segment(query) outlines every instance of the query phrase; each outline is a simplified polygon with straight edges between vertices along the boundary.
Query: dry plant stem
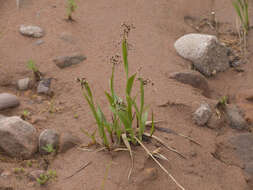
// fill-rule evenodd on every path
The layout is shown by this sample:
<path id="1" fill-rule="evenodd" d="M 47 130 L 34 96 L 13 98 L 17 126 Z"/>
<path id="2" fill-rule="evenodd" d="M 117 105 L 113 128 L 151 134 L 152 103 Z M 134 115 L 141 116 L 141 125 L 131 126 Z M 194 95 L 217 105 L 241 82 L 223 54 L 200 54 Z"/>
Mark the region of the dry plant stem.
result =
<path id="1" fill-rule="evenodd" d="M 130 144 L 127 138 L 126 134 L 122 134 L 122 138 L 125 145 L 129 151 L 129 152 L 131 159 L 131 167 L 129 171 L 128 178 L 129 181 L 131 174 L 134 167 L 134 163 L 133 156 Z"/>
<path id="2" fill-rule="evenodd" d="M 177 133 L 177 135 L 183 137 L 187 139 L 193 143 L 197 145 L 201 146 L 201 144 L 190 137 L 182 134 L 181 133 Z"/>
<path id="3" fill-rule="evenodd" d="M 71 175 L 63 179 L 68 179 L 72 177 L 84 169 L 91 164 L 93 163 L 91 161 L 89 162 L 83 166 Z"/>
<path id="4" fill-rule="evenodd" d="M 160 143 L 166 148 L 171 151 L 177 154 L 183 158 L 186 159 L 186 157 L 175 149 L 170 147 L 169 146 L 164 143 L 166 142 L 164 142 L 159 138 L 153 135 L 152 136 L 148 133 L 146 133 L 142 134 L 146 136 L 154 139 Z"/>
<path id="5" fill-rule="evenodd" d="M 155 129 L 157 129 L 159 131 L 169 133 L 180 136 L 185 138 L 193 143 L 198 145 L 201 146 L 201 144 L 192 138 L 186 135 L 179 133 L 176 132 L 170 129 L 167 128 L 163 128 L 168 130 L 168 132 L 167 132 L 160 127 L 155 127 Z M 146 124 L 147 127 L 150 127 L 151 121 L 147 121 Z M 160 123 L 165 121 L 159 120 L 161 121 L 154 121 L 154 124 Z"/>
<path id="6" fill-rule="evenodd" d="M 159 166 L 175 183 L 181 190 L 185 190 L 185 188 L 171 175 L 160 163 L 152 154 L 144 145 L 137 137 L 135 137 L 136 141 L 140 144 L 147 153 Z"/>

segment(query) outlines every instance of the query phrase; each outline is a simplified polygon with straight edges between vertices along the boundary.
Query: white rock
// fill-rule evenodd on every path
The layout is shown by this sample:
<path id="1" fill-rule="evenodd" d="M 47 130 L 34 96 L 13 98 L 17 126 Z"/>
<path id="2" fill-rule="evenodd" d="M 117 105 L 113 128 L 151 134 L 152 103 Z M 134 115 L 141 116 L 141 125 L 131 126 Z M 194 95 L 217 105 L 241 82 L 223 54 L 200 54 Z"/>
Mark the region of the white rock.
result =
<path id="1" fill-rule="evenodd" d="M 206 104 L 201 104 L 201 106 L 197 109 L 193 115 L 193 119 L 195 122 L 197 124 L 201 126 L 205 125 L 208 121 L 212 115 L 212 113 L 211 109 L 209 105 L 205 103 Z"/>
<path id="2" fill-rule="evenodd" d="M 19 90 L 27 90 L 29 88 L 29 84 L 30 80 L 29 78 L 26 78 L 18 80 L 17 85 Z"/>
<path id="3" fill-rule="evenodd" d="M 193 64 L 196 69 L 200 72 L 206 76 L 210 76 L 218 72 L 220 72 L 224 71 L 229 68 L 229 59 L 227 54 L 228 50 L 226 47 L 219 42 L 216 36 L 203 34 L 187 34 L 178 39 L 175 43 L 174 46 L 179 55 L 188 60 L 192 61 Z"/>
<path id="4" fill-rule="evenodd" d="M 27 36 L 37 38 L 43 37 L 44 36 L 44 32 L 43 29 L 39 28 L 41 27 L 36 26 L 28 25 L 29 26 L 21 25 L 19 30 L 21 34 Z"/>

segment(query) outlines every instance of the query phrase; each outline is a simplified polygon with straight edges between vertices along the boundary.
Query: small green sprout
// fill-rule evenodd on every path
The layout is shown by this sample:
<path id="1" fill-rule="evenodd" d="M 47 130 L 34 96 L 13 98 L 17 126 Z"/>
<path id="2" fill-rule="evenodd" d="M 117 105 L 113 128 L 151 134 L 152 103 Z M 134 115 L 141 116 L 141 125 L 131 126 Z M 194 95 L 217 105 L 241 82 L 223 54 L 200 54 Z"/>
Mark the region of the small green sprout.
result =
<path id="1" fill-rule="evenodd" d="M 33 60 L 29 60 L 27 64 L 27 67 L 35 73 L 36 72 L 38 72 L 38 69 L 34 61 Z"/>
<path id="2" fill-rule="evenodd" d="M 36 178 L 37 183 L 41 184 L 39 185 L 44 185 L 48 182 L 49 178 L 48 175 L 44 174 L 42 174 L 38 177 L 40 178 Z"/>
<path id="3" fill-rule="evenodd" d="M 219 103 L 220 105 L 225 106 L 228 104 L 228 97 L 226 96 L 224 96 L 220 98 Z"/>
<path id="4" fill-rule="evenodd" d="M 40 81 L 42 77 L 42 73 L 41 73 L 33 60 L 29 60 L 27 64 L 27 66 L 33 73 L 36 81 Z"/>
<path id="5" fill-rule="evenodd" d="M 57 176 L 56 171 L 52 170 L 50 170 L 46 173 L 48 174 L 42 174 L 36 179 L 37 183 L 41 185 L 45 185 L 49 180 L 55 180 L 53 179 L 57 178 Z"/>
<path id="6" fill-rule="evenodd" d="M 57 175 L 56 171 L 52 170 L 49 170 L 47 175 L 49 175 L 47 176 L 51 179 L 55 179 L 57 176 Z"/>
<path id="7" fill-rule="evenodd" d="M 14 173 L 17 174 L 24 173 L 25 172 L 24 168 L 14 168 Z"/>
<path id="8" fill-rule="evenodd" d="M 74 21 L 73 17 L 72 19 L 72 14 L 74 13 L 77 7 L 77 5 L 75 1 L 76 0 L 68 0 L 67 3 L 67 12 L 68 20 L 70 21 Z"/>
<path id="9" fill-rule="evenodd" d="M 26 163 L 27 167 L 32 167 L 32 161 L 30 160 L 29 159 Z"/>
<path id="10" fill-rule="evenodd" d="M 55 151 L 55 150 L 52 144 L 47 144 L 46 146 L 42 147 L 43 150 L 50 154 L 50 153 L 54 153 Z"/>
<path id="11" fill-rule="evenodd" d="M 22 119 L 25 120 L 29 119 L 29 118 L 31 114 L 28 110 L 24 110 L 21 116 Z"/>

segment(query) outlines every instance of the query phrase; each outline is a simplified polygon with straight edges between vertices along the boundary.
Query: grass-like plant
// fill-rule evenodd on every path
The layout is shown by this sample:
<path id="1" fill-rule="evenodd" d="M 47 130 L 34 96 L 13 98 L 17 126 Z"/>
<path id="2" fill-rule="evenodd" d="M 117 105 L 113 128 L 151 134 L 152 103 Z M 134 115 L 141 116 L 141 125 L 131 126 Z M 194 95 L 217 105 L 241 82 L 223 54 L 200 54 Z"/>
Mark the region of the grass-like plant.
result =
<path id="1" fill-rule="evenodd" d="M 33 60 L 29 60 L 27 63 L 28 70 L 29 68 L 33 73 L 34 77 L 36 81 L 40 81 L 42 77 L 42 73 L 41 73 Z"/>
<path id="2" fill-rule="evenodd" d="M 95 102 L 93 94 L 89 84 L 85 78 L 77 80 L 82 84 L 83 95 L 89 106 L 93 116 L 96 122 L 98 131 L 102 141 L 103 146 L 104 146 L 109 150 L 115 150 L 113 145 L 118 144 L 124 144 L 129 152 L 131 159 L 131 167 L 129 171 L 128 178 L 129 179 L 134 166 L 133 153 L 131 149 L 131 145 L 140 145 L 151 157 L 159 166 L 176 184 L 181 190 L 186 190 L 176 180 L 160 163 L 155 157 L 155 155 L 147 149 L 143 143 L 143 137 L 152 138 L 165 146 L 169 150 L 179 154 L 175 149 L 169 147 L 161 140 L 157 137 L 153 135 L 155 129 L 154 126 L 154 117 L 152 112 L 152 121 L 147 122 L 148 116 L 148 110 L 146 105 L 145 107 L 144 84 L 144 80 L 140 78 L 136 79 L 136 74 L 130 75 L 129 76 L 128 54 L 127 41 L 126 37 L 123 37 L 122 44 L 122 53 L 123 57 L 124 69 L 126 76 L 125 94 L 124 98 L 120 98 L 116 93 L 114 87 L 114 79 L 115 65 L 112 66 L 112 74 L 109 81 L 110 91 L 105 93 L 108 101 L 112 116 L 112 120 L 109 121 L 106 117 L 100 106 Z M 135 81 L 139 81 L 139 95 L 132 96 L 132 91 Z M 83 130 L 86 135 L 92 139 L 92 144 L 96 144 L 98 143 L 95 137 L 96 131 L 91 134 Z M 150 133 L 146 133 L 145 130 L 147 123 L 151 123 L 151 129 Z"/>
<path id="3" fill-rule="evenodd" d="M 66 18 L 70 21 L 74 21 L 73 17 L 72 16 L 72 15 L 75 11 L 77 9 L 77 5 L 75 1 L 76 0 L 68 0 L 67 3 L 67 17 L 69 18 Z"/>
<path id="4" fill-rule="evenodd" d="M 113 65 L 112 70 L 112 74 L 110 80 L 110 92 L 104 92 L 108 100 L 110 109 L 112 113 L 112 121 L 108 121 L 105 116 L 100 106 L 95 103 L 91 89 L 88 83 L 85 79 L 79 79 L 83 90 L 83 94 L 85 98 L 88 103 L 97 124 L 99 133 L 104 145 L 110 150 L 111 143 L 116 143 L 120 144 L 122 141 L 122 134 L 126 134 L 128 141 L 133 144 L 137 144 L 136 143 L 135 135 L 142 141 L 143 134 L 145 130 L 145 124 L 147 120 L 148 116 L 147 107 L 144 106 L 144 84 L 141 78 L 138 79 L 140 84 L 140 100 L 139 106 L 136 101 L 137 97 L 138 96 L 132 97 L 131 93 L 134 83 L 136 79 L 136 74 L 129 76 L 128 59 L 127 41 L 124 37 L 122 44 L 122 50 L 124 66 L 126 77 L 125 99 L 118 97 L 114 89 L 114 77 L 115 65 Z M 134 120 L 138 121 L 136 125 L 134 125 Z"/>
<path id="5" fill-rule="evenodd" d="M 236 0 L 232 2 L 238 16 L 242 25 L 243 29 L 245 33 L 246 34 L 247 34 L 250 28 L 249 16 L 248 11 L 248 0 Z"/>

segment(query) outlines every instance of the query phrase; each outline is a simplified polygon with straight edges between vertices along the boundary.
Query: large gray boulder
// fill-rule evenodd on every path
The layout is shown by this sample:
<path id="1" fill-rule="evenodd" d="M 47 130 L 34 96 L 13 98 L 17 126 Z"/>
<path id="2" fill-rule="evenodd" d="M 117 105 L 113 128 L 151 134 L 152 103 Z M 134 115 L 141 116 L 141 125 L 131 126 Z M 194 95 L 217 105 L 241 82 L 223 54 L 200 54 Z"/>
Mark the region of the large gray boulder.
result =
<path id="1" fill-rule="evenodd" d="M 228 50 L 224 45 L 219 42 L 216 36 L 203 34 L 187 34 L 178 39 L 175 43 L 174 46 L 178 54 L 184 58 L 191 61 L 196 69 L 197 70 L 203 74 L 208 77 L 217 73 L 217 72 L 221 72 L 224 71 L 229 68 L 229 58 L 227 54 Z"/>
<path id="2" fill-rule="evenodd" d="M 25 36 L 36 38 L 39 38 L 44 36 L 44 32 L 43 29 L 37 26 L 30 25 L 24 26 L 26 25 L 21 25 L 19 29 L 20 33 Z"/>
<path id="3" fill-rule="evenodd" d="M 29 158 L 36 152 L 37 148 L 37 140 L 36 129 L 30 124 L 19 117 L 15 116 L 11 117 L 7 117 L 0 120 L 0 148 L 10 156 L 12 157 L 19 158 L 27 159 Z"/>
<path id="4" fill-rule="evenodd" d="M 17 97 L 17 96 L 7 93 L 1 93 L 0 96 L 0 110 L 2 110 L 15 107 L 19 106 L 20 102 Z"/>

